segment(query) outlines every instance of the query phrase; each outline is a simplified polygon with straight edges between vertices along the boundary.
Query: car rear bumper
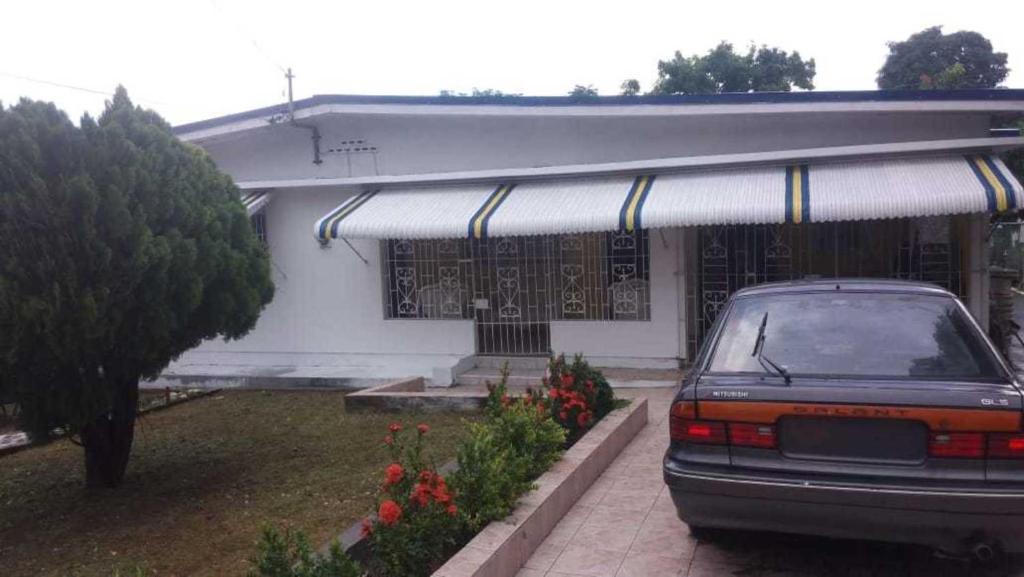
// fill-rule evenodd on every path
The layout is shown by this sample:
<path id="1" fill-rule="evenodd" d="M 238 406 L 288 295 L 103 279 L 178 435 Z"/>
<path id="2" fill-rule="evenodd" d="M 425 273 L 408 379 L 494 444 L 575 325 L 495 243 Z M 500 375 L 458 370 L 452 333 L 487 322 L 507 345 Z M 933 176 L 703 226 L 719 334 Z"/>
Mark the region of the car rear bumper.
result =
<path id="1" fill-rule="evenodd" d="M 963 552 L 972 542 L 980 539 L 997 542 L 1007 551 L 1024 552 L 1024 487 L 1018 492 L 857 485 L 802 481 L 768 476 L 689 470 L 670 460 L 666 460 L 664 477 L 680 517 L 686 523 L 701 526 L 772 531 L 923 544 L 952 552 Z"/>

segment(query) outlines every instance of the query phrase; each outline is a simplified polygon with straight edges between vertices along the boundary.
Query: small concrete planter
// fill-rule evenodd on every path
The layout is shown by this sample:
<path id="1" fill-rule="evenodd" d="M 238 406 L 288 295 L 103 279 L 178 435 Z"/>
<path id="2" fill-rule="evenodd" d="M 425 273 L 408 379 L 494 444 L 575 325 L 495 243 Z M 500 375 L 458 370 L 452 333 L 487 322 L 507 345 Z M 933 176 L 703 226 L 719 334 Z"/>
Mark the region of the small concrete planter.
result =
<path id="1" fill-rule="evenodd" d="M 537 488 L 524 496 L 509 518 L 491 523 L 435 573 L 433 577 L 513 577 L 555 526 L 641 429 L 647 424 L 647 399 L 640 399 L 607 415 L 564 454 L 561 460 L 536 480 Z"/>

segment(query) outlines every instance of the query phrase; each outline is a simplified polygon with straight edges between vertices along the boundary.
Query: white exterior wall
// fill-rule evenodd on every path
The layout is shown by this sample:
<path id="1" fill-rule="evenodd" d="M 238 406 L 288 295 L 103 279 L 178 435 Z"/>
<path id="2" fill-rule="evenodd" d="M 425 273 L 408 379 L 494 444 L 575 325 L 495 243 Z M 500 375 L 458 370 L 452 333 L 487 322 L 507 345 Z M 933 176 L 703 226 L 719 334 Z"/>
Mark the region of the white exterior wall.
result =
<path id="1" fill-rule="evenodd" d="M 663 368 L 675 368 L 679 366 L 680 348 L 679 320 L 680 316 L 680 293 L 677 289 L 678 257 L 678 237 L 683 236 L 681 230 L 650 231 L 650 321 L 551 321 L 551 347 L 554 352 L 567 354 L 584 353 L 593 364 L 600 366 Z"/>
<path id="2" fill-rule="evenodd" d="M 296 368 L 303 375 L 345 376 L 380 378 L 416 375 L 432 378 L 434 368 L 448 366 L 474 352 L 473 321 L 443 320 L 384 320 L 379 242 L 375 240 L 351 240 L 352 244 L 370 263 L 365 265 L 344 242 L 334 242 L 322 249 L 313 236 L 313 222 L 353 193 L 297 190 L 277 193 L 265 209 L 276 294 L 251 333 L 237 342 L 209 341 L 183 356 L 170 370 L 182 374 L 203 374 L 208 365 L 247 367 L 263 375 L 272 366 L 288 372 Z"/>
<path id="3" fill-rule="evenodd" d="M 383 313 L 383 292 L 379 240 L 353 240 L 349 241 L 370 264 L 365 264 L 341 241 L 332 242 L 325 250 L 312 236 L 312 223 L 350 196 L 352 192 L 312 190 L 277 192 L 265 211 L 276 293 L 251 333 L 237 342 L 209 341 L 185 355 L 170 368 L 173 374 L 245 373 L 262 376 L 271 373 L 371 378 L 386 378 L 416 375 L 442 382 L 459 360 L 476 353 L 473 320 L 385 320 Z M 651 231 L 650 240 L 651 321 L 551 321 L 551 346 L 554 353 L 584 353 L 598 366 L 677 368 L 680 355 L 680 294 L 677 289 L 678 255 L 681 230 Z"/>

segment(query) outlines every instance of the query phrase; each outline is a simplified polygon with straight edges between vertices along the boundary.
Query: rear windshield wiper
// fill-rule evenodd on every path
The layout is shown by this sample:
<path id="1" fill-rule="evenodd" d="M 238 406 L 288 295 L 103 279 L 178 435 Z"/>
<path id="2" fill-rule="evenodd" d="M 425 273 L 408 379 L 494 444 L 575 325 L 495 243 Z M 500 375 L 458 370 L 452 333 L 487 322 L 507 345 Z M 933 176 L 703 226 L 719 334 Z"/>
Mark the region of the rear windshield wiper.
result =
<path id="1" fill-rule="evenodd" d="M 764 355 L 764 346 L 766 338 L 766 328 L 768 317 L 768 312 L 765 312 L 762 318 L 755 343 L 755 345 L 751 356 L 755 356 L 766 372 L 776 374 L 784 379 L 785 384 L 791 385 L 791 376 L 787 370 Z"/>

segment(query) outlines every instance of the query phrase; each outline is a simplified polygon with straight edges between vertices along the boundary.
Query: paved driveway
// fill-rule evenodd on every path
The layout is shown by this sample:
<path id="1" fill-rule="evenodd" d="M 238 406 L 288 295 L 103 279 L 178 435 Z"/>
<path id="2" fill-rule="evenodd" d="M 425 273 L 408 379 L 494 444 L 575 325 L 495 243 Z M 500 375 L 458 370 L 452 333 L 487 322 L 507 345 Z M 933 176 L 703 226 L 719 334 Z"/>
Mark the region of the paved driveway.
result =
<path id="1" fill-rule="evenodd" d="M 985 571 L 973 569 L 961 562 L 935 558 L 927 549 L 899 545 L 758 533 L 733 533 L 711 544 L 691 539 L 685 524 L 679 521 L 661 477 L 661 459 L 667 443 L 667 413 L 674 389 L 629 389 L 616 391 L 622 396 L 648 398 L 650 411 L 649 424 L 570 511 L 520 571 L 519 577 L 651 577 L 670 576 L 693 577 L 720 576 L 755 577 L 833 576 L 844 577 L 918 577 L 1024 575 L 1024 566 L 1019 559 L 1010 559 L 1001 567 Z"/>

